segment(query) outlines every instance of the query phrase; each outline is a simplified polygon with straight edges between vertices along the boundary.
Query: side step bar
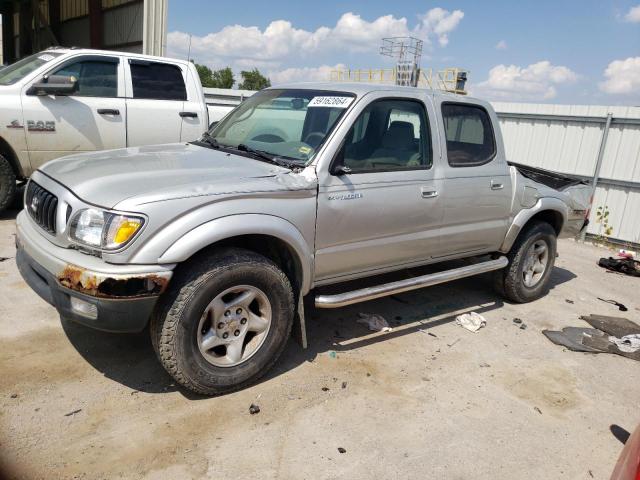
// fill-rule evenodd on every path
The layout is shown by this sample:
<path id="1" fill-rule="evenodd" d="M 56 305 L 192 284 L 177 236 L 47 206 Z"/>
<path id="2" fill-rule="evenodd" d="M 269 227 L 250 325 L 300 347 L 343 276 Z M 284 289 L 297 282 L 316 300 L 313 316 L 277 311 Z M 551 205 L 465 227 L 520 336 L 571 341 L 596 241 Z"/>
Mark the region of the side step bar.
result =
<path id="1" fill-rule="evenodd" d="M 319 295 L 315 297 L 315 308 L 337 308 L 374 299 L 451 281 L 504 268 L 508 265 L 508 260 L 504 255 L 496 259 L 440 272 L 430 274 L 371 287 L 333 295 Z"/>

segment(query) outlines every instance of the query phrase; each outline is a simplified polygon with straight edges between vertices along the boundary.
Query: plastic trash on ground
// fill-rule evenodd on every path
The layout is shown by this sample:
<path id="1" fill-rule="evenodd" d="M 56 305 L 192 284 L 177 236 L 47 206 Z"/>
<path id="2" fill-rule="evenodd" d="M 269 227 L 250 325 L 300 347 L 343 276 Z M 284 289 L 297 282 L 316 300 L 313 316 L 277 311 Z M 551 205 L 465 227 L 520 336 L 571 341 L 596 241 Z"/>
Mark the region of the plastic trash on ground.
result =
<path id="1" fill-rule="evenodd" d="M 387 322 L 385 318 L 377 314 L 373 314 L 359 313 L 357 322 L 368 326 L 369 330 L 379 332 L 387 332 L 392 331 L 392 329 Z"/>
<path id="2" fill-rule="evenodd" d="M 456 317 L 456 323 L 466 329 L 472 332 L 476 333 L 480 329 L 486 325 L 486 321 L 484 317 L 479 314 L 475 312 L 471 312 L 460 315 Z"/>

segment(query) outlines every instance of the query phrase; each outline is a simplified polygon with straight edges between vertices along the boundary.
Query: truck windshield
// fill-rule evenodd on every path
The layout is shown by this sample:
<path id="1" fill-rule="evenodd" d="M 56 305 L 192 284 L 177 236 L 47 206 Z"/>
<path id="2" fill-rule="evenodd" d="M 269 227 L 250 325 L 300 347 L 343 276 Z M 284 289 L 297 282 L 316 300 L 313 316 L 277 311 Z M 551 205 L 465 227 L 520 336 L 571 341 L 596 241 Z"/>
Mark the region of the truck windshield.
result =
<path id="1" fill-rule="evenodd" d="M 45 51 L 24 58 L 5 68 L 0 71 L 0 85 L 11 85 L 17 82 L 46 63 L 61 55 L 61 52 L 53 52 Z"/>
<path id="2" fill-rule="evenodd" d="M 214 138 L 219 146 L 247 151 L 251 150 L 286 159 L 301 165 L 308 164 L 333 128 L 355 99 L 355 94 L 342 92 L 300 89 L 269 89 L 256 93 L 233 111 L 214 127 L 209 136 Z"/>

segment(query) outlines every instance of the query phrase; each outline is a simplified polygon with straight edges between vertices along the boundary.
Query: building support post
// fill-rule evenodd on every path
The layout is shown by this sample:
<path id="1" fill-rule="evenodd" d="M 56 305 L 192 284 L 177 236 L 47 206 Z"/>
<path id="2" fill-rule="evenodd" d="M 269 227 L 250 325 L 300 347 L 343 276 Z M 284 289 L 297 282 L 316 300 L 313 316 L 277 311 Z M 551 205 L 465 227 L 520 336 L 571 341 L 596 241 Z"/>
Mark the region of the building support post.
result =
<path id="1" fill-rule="evenodd" d="M 612 113 L 608 113 L 604 127 L 598 152 L 596 164 L 591 184 L 591 188 L 588 211 L 590 215 L 593 204 L 602 164 L 612 118 Z M 581 235 L 581 240 L 584 241 L 586 234 L 586 229 L 584 229 Z"/>
<path id="2" fill-rule="evenodd" d="M 90 35 L 90 46 L 94 49 L 101 49 L 103 42 L 103 35 L 102 0 L 89 0 L 89 13 Z"/>

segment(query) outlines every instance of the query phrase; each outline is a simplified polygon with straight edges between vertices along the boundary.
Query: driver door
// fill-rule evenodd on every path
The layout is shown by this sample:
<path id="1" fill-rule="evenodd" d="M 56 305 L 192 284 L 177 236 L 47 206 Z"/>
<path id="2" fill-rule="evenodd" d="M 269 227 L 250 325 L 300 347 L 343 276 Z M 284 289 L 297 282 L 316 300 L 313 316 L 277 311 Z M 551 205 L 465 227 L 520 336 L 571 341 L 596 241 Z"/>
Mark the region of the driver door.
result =
<path id="1" fill-rule="evenodd" d="M 78 89 L 74 94 L 67 96 L 54 95 L 42 96 L 25 94 L 31 85 L 25 86 L 22 96 L 25 130 L 31 165 L 34 170 L 49 160 L 75 153 L 126 147 L 126 113 L 122 67 L 119 56 L 84 55 L 73 58 L 52 70 L 46 75 L 60 75 L 77 77 Z"/>
<path id="2" fill-rule="evenodd" d="M 319 186 L 315 270 L 318 283 L 341 278 L 346 279 L 368 274 L 399 269 L 403 267 L 426 262 L 439 251 L 438 237 L 443 211 L 439 191 L 442 183 L 440 171 L 432 160 L 440 156 L 435 127 L 433 108 L 429 98 L 417 96 L 377 98 L 361 108 L 358 116 L 344 137 L 342 145 L 329 168 L 319 168 Z"/>

